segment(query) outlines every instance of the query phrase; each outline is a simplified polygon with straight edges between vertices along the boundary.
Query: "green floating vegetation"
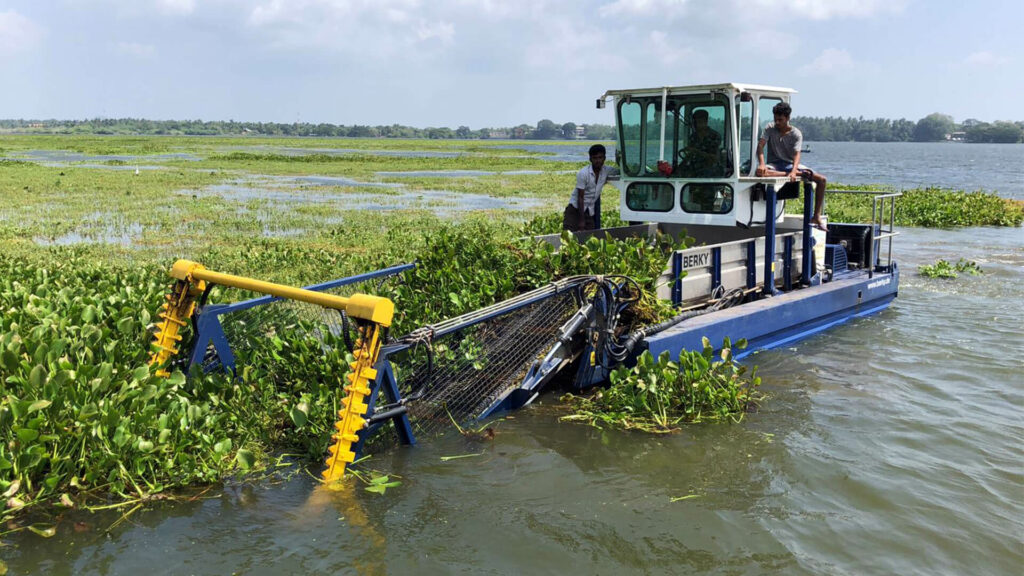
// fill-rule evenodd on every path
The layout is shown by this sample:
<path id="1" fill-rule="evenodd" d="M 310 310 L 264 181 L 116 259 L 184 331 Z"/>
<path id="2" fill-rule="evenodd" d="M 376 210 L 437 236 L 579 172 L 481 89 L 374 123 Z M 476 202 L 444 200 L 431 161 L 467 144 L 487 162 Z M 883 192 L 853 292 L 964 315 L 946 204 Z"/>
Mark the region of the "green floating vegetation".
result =
<path id="1" fill-rule="evenodd" d="M 939 259 L 935 264 L 929 265 L 920 265 L 918 269 L 920 275 L 930 278 L 935 278 L 954 279 L 958 277 L 958 273 L 965 273 L 971 275 L 980 275 L 984 272 L 976 262 L 961 258 L 955 265 L 943 259 Z"/>
<path id="2" fill-rule="evenodd" d="M 1003 226 L 1016 227 L 1024 223 L 1024 203 L 1001 197 L 994 193 L 981 191 L 969 192 L 936 188 L 902 190 L 903 195 L 896 200 L 896 223 L 900 226 L 916 226 L 934 228 L 969 226 Z M 826 211 L 831 222 L 871 222 L 872 202 L 870 195 L 843 194 L 838 192 L 826 194 Z M 885 188 L 878 186 L 841 186 L 845 189 L 857 189 L 884 192 Z M 802 207 L 790 202 L 786 208 L 802 214 Z"/>
<path id="3" fill-rule="evenodd" d="M 168 378 L 153 377 L 147 364 L 149 310 L 155 310 L 167 287 L 163 269 L 103 267 L 73 258 L 41 267 L 19 258 L 1 258 L 0 267 L 0 375 L 3 385 L 0 401 L 0 492 L 5 493 L 4 519 L 44 501 L 70 507 L 103 497 L 123 502 L 145 501 L 169 488 L 216 481 L 238 473 L 255 473 L 273 462 L 267 451 L 324 453 L 337 407 L 337 394 L 348 363 L 339 353 L 324 353 L 318 343 L 303 339 L 268 341 L 274 357 L 284 369 L 278 374 L 256 374 L 244 370 L 236 380 L 220 374 L 186 376 L 176 371 Z"/>
<path id="4" fill-rule="evenodd" d="M 741 339 L 734 344 L 726 337 L 717 356 L 708 339 L 703 338 L 703 351 L 681 351 L 678 360 L 672 360 L 668 352 L 664 352 L 656 359 L 646 350 L 639 358 L 634 368 L 620 366 L 611 373 L 609 386 L 589 396 L 566 395 L 562 398 L 574 412 L 561 418 L 567 421 L 581 421 L 594 425 L 656 433 L 675 432 L 683 424 L 741 418 L 761 397 L 756 390 L 761 381 L 756 375 L 756 367 L 750 369 L 734 362 L 732 349 L 743 350 L 748 343 Z"/>
<path id="5" fill-rule="evenodd" d="M 300 286 L 419 259 L 419 267 L 379 291 L 396 302 L 395 335 L 485 306 L 572 274 L 626 274 L 636 279 L 646 294 L 629 321 L 642 324 L 660 321 L 674 312 L 653 294 L 669 250 L 687 246 L 661 239 L 567 241 L 560 252 L 522 237 L 561 232 L 561 209 L 572 188 L 573 175 L 556 173 L 582 164 L 551 162 L 519 150 L 492 150 L 509 142 L 247 138 L 3 136 L 3 153 L 14 155 L 32 150 L 67 150 L 90 154 L 129 154 L 162 168 L 140 172 L 0 160 L 0 389 L 0 489 L 4 520 L 47 505 L 79 506 L 94 499 L 139 503 L 175 488 L 274 470 L 280 454 L 295 454 L 319 463 L 330 440 L 347 364 L 342 345 L 327 354 L 319 343 L 294 332 L 261 339 L 239 355 L 238 378 L 217 374 L 154 378 L 146 365 L 149 342 L 147 328 L 167 289 L 167 269 L 175 259 L 186 256 L 214 270 Z M 674 360 L 646 358 L 634 371 L 618 369 L 613 384 L 578 419 L 663 432 L 687 422 L 739 417 L 756 398 L 756 379 L 728 359 L 715 360 L 706 349 Z M 345 207 L 357 190 L 338 186 L 269 190 L 289 194 L 334 194 L 338 199 L 316 205 L 210 193 L 257 174 L 341 175 L 362 180 L 381 180 L 376 171 L 483 170 L 497 174 L 446 181 L 437 177 L 390 178 L 412 190 L 446 189 L 451 192 L 541 199 L 534 211 L 467 211 L 455 223 L 423 210 L 356 210 Z M 897 204 L 899 225 L 1021 225 L 1024 206 L 989 194 L 926 189 L 907 192 Z M 869 221 L 870 199 L 832 194 L 827 208 L 833 221 Z M 396 157 L 369 154 L 323 155 L 316 148 L 372 150 L 433 150 L 463 153 L 449 158 Z M 624 225 L 615 214 L 617 191 L 606 188 L 604 226 Z M 182 151 L 203 158 L 198 161 L 144 157 Z M 305 148 L 314 154 L 300 158 L 273 153 L 281 147 Z M 674 372 L 701 378 L 697 387 L 671 379 Z M 247 298 L 250 294 L 226 291 L 217 300 Z M 393 479 L 363 481 L 386 490 Z M 107 166 L 132 165 L 137 161 L 109 160 Z M 518 170 L 542 170 L 544 174 L 502 174 Z M 670 407 L 647 415 L 645 406 Z M 686 403 L 709 397 L 712 404 Z"/>
<path id="6" fill-rule="evenodd" d="M 73 249 L 52 249 L 46 262 L 34 257 L 0 255 L 0 433 L 0 493 L 7 494 L 3 518 L 9 518 L 39 503 L 82 503 L 103 497 L 136 504 L 172 488 L 218 481 L 236 474 L 254 474 L 273 467 L 275 453 L 306 455 L 314 463 L 323 457 L 330 438 L 350 357 L 340 341 L 326 349 L 319 340 L 303 337 L 315 327 L 299 325 L 289 332 L 270 336 L 259 331 L 238 354 L 238 378 L 218 373 L 155 377 L 147 366 L 151 312 L 158 309 L 168 285 L 166 267 L 101 264 Z M 404 255 L 421 261 L 400 284 L 385 284 L 380 292 L 396 301 L 396 334 L 485 306 L 569 274 L 626 272 L 651 291 L 672 244 L 636 239 L 621 241 L 593 238 L 583 244 L 569 241 L 558 255 L 549 245 L 526 239 L 503 239 L 481 222 L 440 227 L 418 251 Z M 288 263 L 311 252 L 273 250 L 260 252 L 211 251 L 210 268 L 261 276 L 260 270 L 286 269 Z M 339 276 L 326 264 L 316 270 L 323 279 Z M 375 492 L 394 485 L 389 480 L 370 484 Z M 645 312 L 653 320 L 661 317 L 662 310 L 653 306 Z"/>

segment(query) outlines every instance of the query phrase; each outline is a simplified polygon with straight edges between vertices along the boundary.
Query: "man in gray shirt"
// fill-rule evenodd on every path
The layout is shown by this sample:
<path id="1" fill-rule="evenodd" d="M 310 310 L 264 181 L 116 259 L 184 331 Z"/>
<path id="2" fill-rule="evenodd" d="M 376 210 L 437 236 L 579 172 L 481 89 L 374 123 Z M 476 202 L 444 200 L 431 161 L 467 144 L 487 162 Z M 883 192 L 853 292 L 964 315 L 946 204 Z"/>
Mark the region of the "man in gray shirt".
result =
<path id="1" fill-rule="evenodd" d="M 760 177 L 770 177 L 787 176 L 791 182 L 801 177 L 809 178 L 815 182 L 815 206 L 811 224 L 822 230 L 827 230 L 822 214 L 827 180 L 825 176 L 815 172 L 800 163 L 802 144 L 802 135 L 800 130 L 789 124 L 792 109 L 788 103 L 781 102 L 773 107 L 774 122 L 766 125 L 760 137 L 757 148 L 758 166 L 755 174 Z M 767 144 L 768 160 L 766 165 L 764 151 Z"/>

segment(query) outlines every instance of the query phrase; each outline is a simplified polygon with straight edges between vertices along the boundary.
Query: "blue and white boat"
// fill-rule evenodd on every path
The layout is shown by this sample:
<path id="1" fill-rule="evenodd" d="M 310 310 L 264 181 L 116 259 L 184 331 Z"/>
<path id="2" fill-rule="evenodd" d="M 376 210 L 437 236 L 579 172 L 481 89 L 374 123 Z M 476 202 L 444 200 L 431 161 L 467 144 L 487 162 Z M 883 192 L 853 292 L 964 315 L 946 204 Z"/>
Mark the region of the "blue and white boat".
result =
<path id="1" fill-rule="evenodd" d="M 597 102 L 600 109 L 612 103 L 617 129 L 616 159 L 622 173 L 613 182 L 620 192 L 619 216 L 634 225 L 575 233 L 580 242 L 594 235 L 618 238 L 664 234 L 695 239 L 688 248 L 672 252 L 658 284 L 658 296 L 673 304 L 680 313 L 670 321 L 629 331 L 618 322 L 637 297 L 627 277 L 583 276 L 562 279 L 499 303 L 391 339 L 380 350 L 366 397 L 365 427 L 352 449 L 357 456 L 370 434 L 391 422 L 402 443 L 414 443 L 416 435 L 528 405 L 557 377 L 573 389 L 602 384 L 617 365 L 630 365 L 643 353 L 678 355 L 682 350 L 702 350 L 705 338 L 718 345 L 726 338 L 749 341 L 744 353 L 785 344 L 886 307 L 898 294 L 899 268 L 892 258 L 896 193 L 873 193 L 833 190 L 828 193 L 872 194 L 872 220 L 868 223 L 831 223 L 827 233 L 810 226 L 814 197 L 810 182 L 755 176 L 757 135 L 778 102 L 790 102 L 794 90 L 740 83 L 608 91 Z M 252 334 L 251 317 L 261 318 L 261 334 L 276 334 L 269 322 L 282 323 L 281 331 L 301 326 L 290 307 L 253 317 L 261 308 L 286 306 L 277 296 L 224 305 L 200 303 L 189 364 L 236 369 L 232 334 Z M 408 264 L 307 287 L 309 291 L 337 291 L 402 274 L 415 265 Z M 309 332 L 310 337 L 349 333 L 345 317 Z M 787 215 L 787 204 L 802 201 L 802 216 Z M 550 235 L 539 239 L 560 246 L 564 236 Z"/>
<path id="2" fill-rule="evenodd" d="M 623 236 L 640 232 L 691 236 L 696 246 L 672 254 L 658 294 L 684 310 L 704 310 L 725 298 L 731 298 L 735 305 L 690 318 L 671 327 L 645 335 L 639 349 L 676 354 L 683 349 L 700 349 L 703 336 L 719 344 L 724 337 L 748 339 L 750 345 L 745 353 L 784 344 L 853 318 L 874 313 L 886 307 L 898 294 L 899 268 L 892 258 L 896 198 L 901 194 L 830 190 L 828 196 L 841 193 L 868 194 L 872 197 L 872 223 L 831 223 L 827 233 L 810 226 L 814 197 L 811 183 L 755 176 L 758 131 L 772 119 L 772 107 L 781 102 L 790 102 L 794 89 L 732 83 L 607 91 L 597 102 L 600 109 L 612 103 L 617 129 L 616 159 L 622 174 L 615 184 L 620 192 L 620 215 L 623 220 L 651 223 L 577 234 Z M 715 149 L 700 151 L 692 118 L 696 112 L 706 116 Z M 802 201 L 803 215 L 787 216 L 787 203 Z"/>

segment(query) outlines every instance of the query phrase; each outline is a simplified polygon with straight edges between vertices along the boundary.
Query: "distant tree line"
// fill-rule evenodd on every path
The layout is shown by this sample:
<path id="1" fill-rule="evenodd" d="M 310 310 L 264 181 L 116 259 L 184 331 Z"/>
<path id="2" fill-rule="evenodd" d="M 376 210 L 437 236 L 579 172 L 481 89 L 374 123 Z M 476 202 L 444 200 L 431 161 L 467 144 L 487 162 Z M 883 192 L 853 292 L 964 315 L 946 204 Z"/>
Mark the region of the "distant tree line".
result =
<path id="1" fill-rule="evenodd" d="M 927 142 L 953 139 L 974 142 L 1018 143 L 1024 141 L 1024 122 L 997 121 L 991 124 L 969 118 L 960 124 L 955 123 L 952 117 L 941 113 L 932 113 L 916 122 L 904 119 L 899 120 L 831 117 L 794 117 L 791 122 L 800 129 L 805 140 L 815 141 L 903 142 L 908 141 Z"/>
<path id="2" fill-rule="evenodd" d="M 188 121 L 122 118 L 116 119 L 65 120 L 0 120 L 0 132 L 132 135 L 194 135 L 198 136 L 237 135 L 287 136 L 298 137 L 339 137 L 457 139 L 516 139 L 549 140 L 561 139 L 612 140 L 616 137 L 613 125 L 558 123 L 548 119 L 541 120 L 534 126 L 523 124 L 513 127 L 472 129 L 466 126 L 420 128 L 401 125 L 338 125 L 326 123 L 278 123 L 192 120 Z M 1024 141 L 1024 122 L 997 121 L 992 124 L 969 118 L 959 125 L 948 115 L 933 113 L 916 122 L 904 119 L 899 120 L 831 117 L 793 117 L 793 124 L 799 127 L 806 141 L 925 142 L 953 139 L 974 142 L 1016 143 Z"/>
<path id="3" fill-rule="evenodd" d="M 513 127 L 472 129 L 466 126 L 417 128 L 398 124 L 373 126 L 367 125 L 338 125 L 326 123 L 284 123 L 186 120 L 152 120 L 129 118 L 112 119 L 66 120 L 0 120 L 0 132 L 120 135 L 186 135 L 191 136 L 248 135 L 309 137 L 337 137 L 458 139 L 574 139 L 607 140 L 615 138 L 614 127 L 606 125 L 565 123 L 557 124 L 547 119 L 539 121 L 535 127 L 525 124 Z"/>

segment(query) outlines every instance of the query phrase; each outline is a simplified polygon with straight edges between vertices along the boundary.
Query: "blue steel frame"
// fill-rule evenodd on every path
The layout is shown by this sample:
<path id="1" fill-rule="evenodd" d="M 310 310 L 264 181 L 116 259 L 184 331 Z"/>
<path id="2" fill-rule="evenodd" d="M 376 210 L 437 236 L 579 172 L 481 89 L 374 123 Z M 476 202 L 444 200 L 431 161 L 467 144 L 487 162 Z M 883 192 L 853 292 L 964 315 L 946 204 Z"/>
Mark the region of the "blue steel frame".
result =
<path id="1" fill-rule="evenodd" d="M 389 405 L 400 405 L 401 397 L 396 379 L 390 362 L 382 354 L 376 366 L 377 376 L 371 388 L 371 392 L 367 400 L 367 410 L 362 417 L 369 423 L 375 411 L 381 390 L 383 390 Z M 407 445 L 414 445 L 416 441 L 407 415 L 403 410 L 393 416 L 370 424 L 357 433 L 359 440 L 351 447 L 357 461 L 360 458 L 367 439 L 375 433 L 390 420 L 394 423 L 395 429 L 401 443 Z"/>
<path id="2" fill-rule="evenodd" d="M 201 365 L 209 343 L 213 343 L 223 370 L 236 373 L 235 356 L 225 335 L 219 317 L 225 314 L 249 309 L 283 300 L 277 297 L 267 296 L 231 304 L 216 304 L 203 306 L 197 314 L 197 334 L 188 366 Z M 399 405 L 402 399 L 390 363 L 383 352 L 375 367 L 377 374 L 367 401 L 367 410 L 362 416 L 369 422 L 374 413 L 382 388 L 389 404 Z M 357 433 L 359 440 L 351 447 L 357 460 L 360 456 L 367 439 L 389 421 L 393 422 L 400 441 L 408 446 L 416 443 L 407 414 L 401 410 L 390 416 L 371 424 Z M 306 290 L 321 291 L 400 274 L 415 267 L 416 263 L 407 263 L 371 272 L 330 281 L 305 287 Z"/>
<path id="3" fill-rule="evenodd" d="M 775 284 L 774 249 L 777 232 L 775 207 L 777 200 L 777 192 L 773 185 L 767 185 L 765 192 L 766 209 L 765 220 L 765 246 L 762 296 L 772 296 L 778 294 Z M 805 286 L 813 285 L 813 252 L 811 245 L 811 227 L 810 220 L 814 209 L 813 198 L 813 185 L 809 182 L 803 182 L 804 198 L 803 231 L 802 237 L 801 284 Z M 682 255 L 678 251 L 671 254 L 670 271 L 673 282 L 671 288 L 671 303 L 678 307 L 682 302 Z M 784 291 L 792 290 L 792 253 L 794 240 L 791 235 L 784 238 Z M 752 239 L 747 245 L 747 257 L 746 261 L 747 275 L 746 283 L 748 288 L 753 288 L 756 284 L 756 243 Z M 721 247 L 713 247 L 711 253 L 711 289 L 716 289 L 721 283 Z"/>
<path id="4" fill-rule="evenodd" d="M 749 343 L 748 348 L 735 354 L 738 359 L 757 350 L 775 347 L 806 337 L 853 318 L 868 315 L 883 309 L 897 296 L 900 273 L 895 261 L 890 269 L 875 271 L 871 278 L 866 270 L 858 271 L 821 285 L 813 290 L 798 290 L 693 318 L 663 332 L 645 337 L 646 348 L 656 357 L 665 350 L 675 357 L 683 350 L 699 350 L 703 348 L 702 338 L 706 337 L 717 347 L 727 335 L 734 341 L 745 337 Z"/>
<path id="5" fill-rule="evenodd" d="M 219 317 L 225 314 L 237 312 L 283 300 L 273 296 L 265 296 L 231 304 L 213 304 L 204 306 L 196 313 L 197 331 L 188 367 L 201 365 L 209 343 L 213 344 L 224 369 L 233 373 L 235 372 L 235 357 L 221 325 Z M 371 272 L 304 287 L 308 291 L 322 291 L 343 286 L 400 274 L 415 267 L 415 263 L 407 263 Z"/>
<path id="6" fill-rule="evenodd" d="M 801 280 L 802 284 L 806 286 L 811 284 L 812 272 L 812 259 L 811 261 L 812 250 L 811 243 L 812 239 L 810 219 L 814 210 L 813 197 L 813 184 L 806 180 L 803 184 L 804 193 L 803 226 L 802 251 L 803 255 L 802 261 Z"/>

